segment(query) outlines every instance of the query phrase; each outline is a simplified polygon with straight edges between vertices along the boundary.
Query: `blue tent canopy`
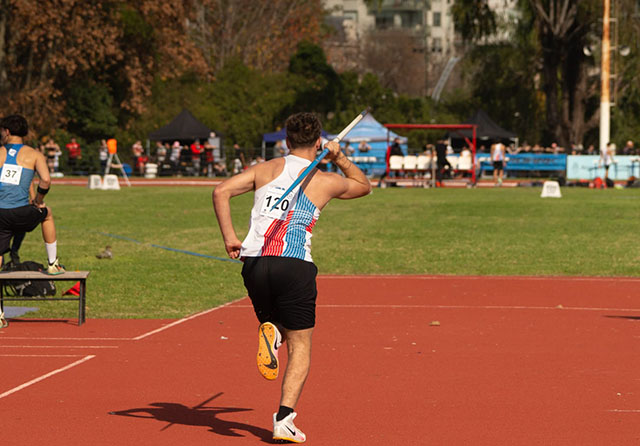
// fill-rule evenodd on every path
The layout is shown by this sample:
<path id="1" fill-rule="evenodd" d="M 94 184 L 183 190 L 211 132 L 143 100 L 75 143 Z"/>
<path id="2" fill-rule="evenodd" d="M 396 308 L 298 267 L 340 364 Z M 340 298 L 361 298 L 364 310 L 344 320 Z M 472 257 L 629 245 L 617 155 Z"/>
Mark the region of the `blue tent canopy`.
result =
<path id="1" fill-rule="evenodd" d="M 367 114 L 344 138 L 345 141 L 354 142 L 366 141 L 367 142 L 386 142 L 388 137 L 391 142 L 397 137 L 400 138 L 400 143 L 405 144 L 407 143 L 407 138 L 390 131 L 376 120 L 371 114 Z"/>

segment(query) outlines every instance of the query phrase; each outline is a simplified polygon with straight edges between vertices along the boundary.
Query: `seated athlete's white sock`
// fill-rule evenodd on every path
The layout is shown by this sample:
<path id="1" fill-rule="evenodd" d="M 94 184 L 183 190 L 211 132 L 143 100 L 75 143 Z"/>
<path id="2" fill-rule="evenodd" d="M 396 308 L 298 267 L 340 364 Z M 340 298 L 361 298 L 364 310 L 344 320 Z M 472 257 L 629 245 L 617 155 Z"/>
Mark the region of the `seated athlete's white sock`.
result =
<path id="1" fill-rule="evenodd" d="M 49 264 L 53 264 L 55 261 L 57 257 L 57 241 L 52 242 L 54 243 L 45 243 L 46 250 Z"/>

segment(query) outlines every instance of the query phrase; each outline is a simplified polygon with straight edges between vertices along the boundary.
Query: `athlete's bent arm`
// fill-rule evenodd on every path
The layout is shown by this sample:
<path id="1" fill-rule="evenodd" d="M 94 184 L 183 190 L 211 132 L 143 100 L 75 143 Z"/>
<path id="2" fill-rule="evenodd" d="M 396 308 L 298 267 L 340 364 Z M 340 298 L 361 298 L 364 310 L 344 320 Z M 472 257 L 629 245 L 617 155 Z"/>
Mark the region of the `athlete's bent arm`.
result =
<path id="1" fill-rule="evenodd" d="M 39 177 L 38 188 L 47 191 L 50 189 L 51 181 L 49 171 L 45 157 L 39 152 L 35 151 L 36 158 L 35 163 L 35 169 Z M 33 198 L 33 203 L 39 207 L 45 207 L 44 200 L 44 194 L 37 192 Z"/>
<path id="2" fill-rule="evenodd" d="M 336 189 L 333 194 L 334 197 L 342 199 L 352 199 L 367 195 L 371 192 L 371 185 L 368 179 L 361 169 L 350 160 L 344 154 L 339 148 L 338 143 L 330 142 L 326 146 L 330 151 L 328 156 L 332 161 L 344 173 L 345 178 L 337 176 L 340 181 L 335 182 Z"/>
<path id="3" fill-rule="evenodd" d="M 250 168 L 243 172 L 226 180 L 214 189 L 212 196 L 213 204 L 216 216 L 223 238 L 225 244 L 225 248 L 229 256 L 235 260 L 239 257 L 242 242 L 237 237 L 232 221 L 230 207 L 230 199 L 235 196 L 245 193 L 254 189 L 255 183 L 255 168 Z"/>

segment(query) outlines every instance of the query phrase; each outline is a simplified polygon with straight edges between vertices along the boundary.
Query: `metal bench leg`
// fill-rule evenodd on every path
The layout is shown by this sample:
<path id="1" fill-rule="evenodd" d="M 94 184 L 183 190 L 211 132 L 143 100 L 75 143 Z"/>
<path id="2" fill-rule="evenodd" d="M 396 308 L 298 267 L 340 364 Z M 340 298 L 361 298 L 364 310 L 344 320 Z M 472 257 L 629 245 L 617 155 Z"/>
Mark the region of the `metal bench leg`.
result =
<path id="1" fill-rule="evenodd" d="M 85 321 L 85 306 L 86 300 L 85 295 L 86 287 L 86 283 L 85 279 L 80 281 L 79 300 L 79 305 L 78 324 L 80 327 Z"/>
<path id="2" fill-rule="evenodd" d="M 5 328 L 9 325 L 4 316 L 4 299 L 2 282 L 0 282 L 0 328 Z"/>

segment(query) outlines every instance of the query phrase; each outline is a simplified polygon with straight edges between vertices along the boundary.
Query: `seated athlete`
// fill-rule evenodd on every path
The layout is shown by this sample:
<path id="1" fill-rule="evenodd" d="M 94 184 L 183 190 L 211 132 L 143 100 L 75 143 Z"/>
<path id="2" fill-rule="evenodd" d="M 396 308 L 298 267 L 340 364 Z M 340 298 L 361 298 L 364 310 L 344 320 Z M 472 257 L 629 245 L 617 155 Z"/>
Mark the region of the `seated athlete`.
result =
<path id="1" fill-rule="evenodd" d="M 321 211 L 332 198 L 348 199 L 357 198 L 371 193 L 371 185 L 363 172 L 345 156 L 337 142 L 329 142 L 327 158 L 343 172 L 344 176 L 315 169 L 286 197 L 281 196 L 306 167 L 311 164 L 322 144 L 320 120 L 312 113 L 299 113 L 288 118 L 286 122 L 287 145 L 291 154 L 252 166 L 216 187 L 213 194 L 214 207 L 227 252 L 232 259 L 243 258 L 242 275 L 258 319 L 261 324 L 259 328 L 258 369 L 265 378 L 273 380 L 279 375 L 278 348 L 283 341 L 287 342 L 288 363 L 284 375 L 279 409 L 273 416 L 273 439 L 302 443 L 307 437 L 292 423 L 296 415 L 294 409 L 302 390 L 310 368 L 312 331 L 315 325 L 316 279 L 317 269 L 313 263 L 310 251 L 312 231 Z M 251 191 L 255 191 L 249 232 L 243 243 L 238 239 L 231 219 L 230 198 Z M 276 200 L 281 198 L 278 205 L 273 209 Z"/>
<path id="2" fill-rule="evenodd" d="M 54 275 L 64 273 L 64 269 L 59 263 L 57 256 L 57 249 L 56 232 L 51 209 L 44 204 L 44 197 L 48 192 L 51 183 L 46 159 L 42 153 L 22 143 L 28 132 L 28 125 L 26 119 L 19 115 L 11 115 L 0 120 L 0 133 L 2 145 L 0 152 L 0 257 L 10 250 L 11 238 L 20 233 L 32 232 L 40 223 L 48 259 L 48 265 L 46 272 Z M 39 182 L 35 196 L 30 197 L 30 186 L 36 171 L 39 177 Z"/>

